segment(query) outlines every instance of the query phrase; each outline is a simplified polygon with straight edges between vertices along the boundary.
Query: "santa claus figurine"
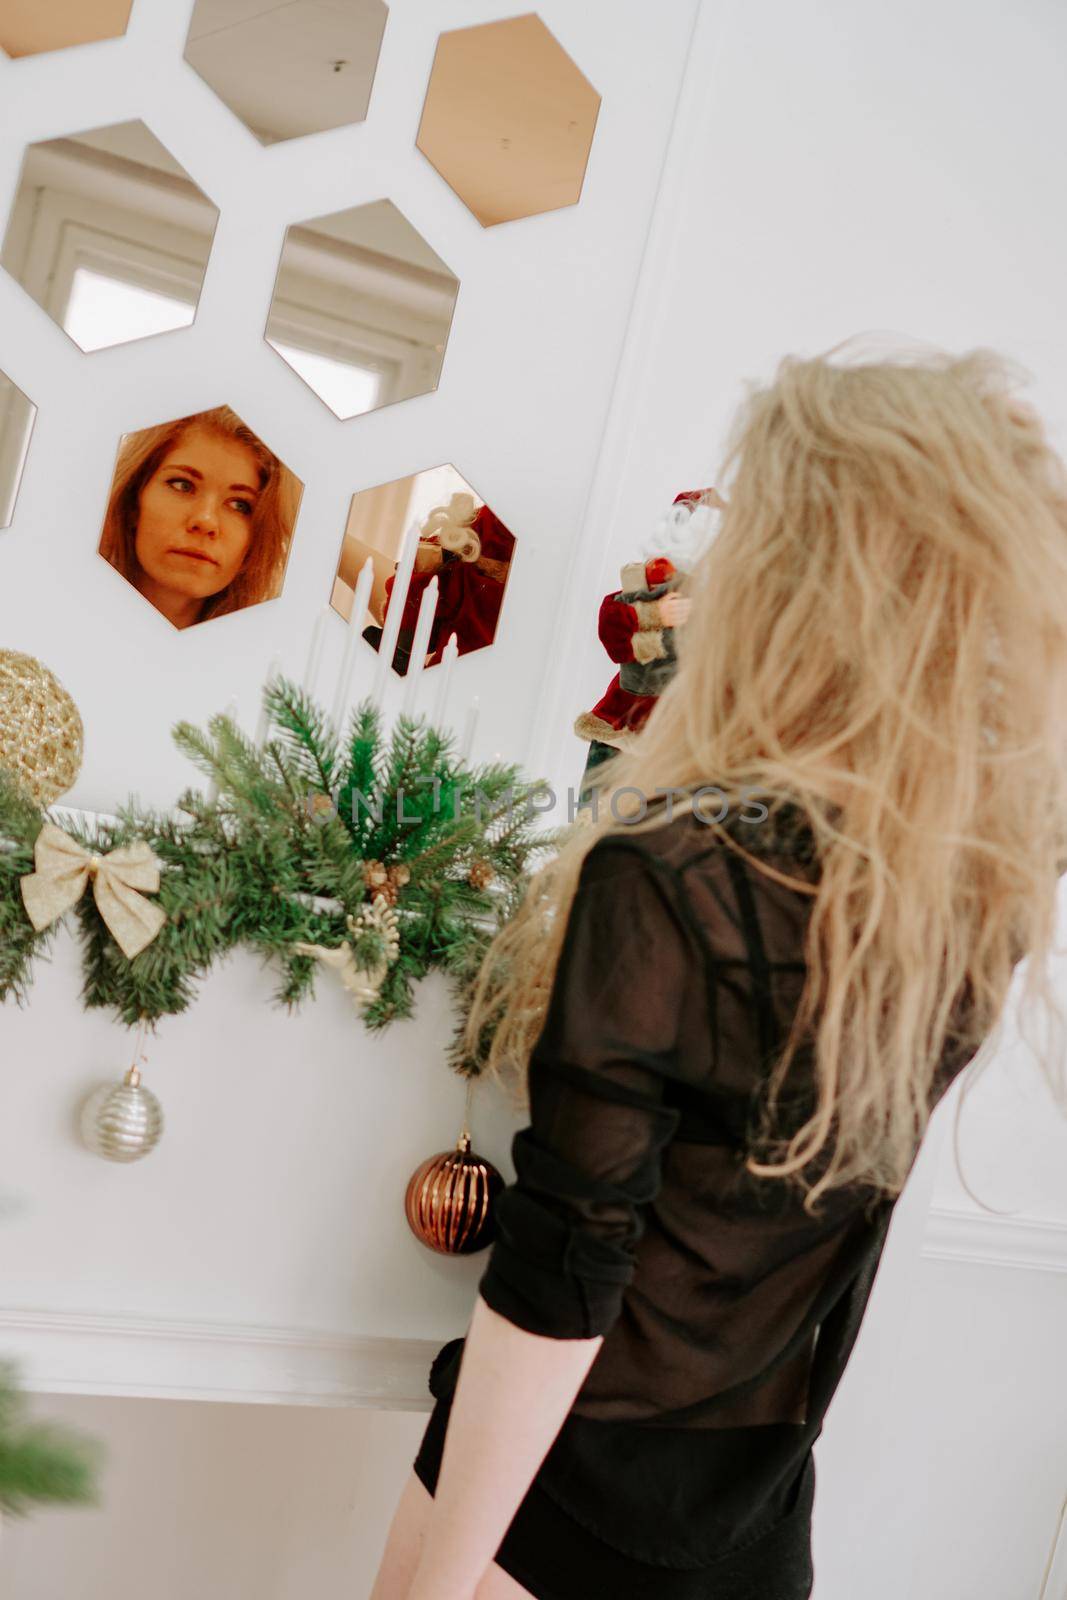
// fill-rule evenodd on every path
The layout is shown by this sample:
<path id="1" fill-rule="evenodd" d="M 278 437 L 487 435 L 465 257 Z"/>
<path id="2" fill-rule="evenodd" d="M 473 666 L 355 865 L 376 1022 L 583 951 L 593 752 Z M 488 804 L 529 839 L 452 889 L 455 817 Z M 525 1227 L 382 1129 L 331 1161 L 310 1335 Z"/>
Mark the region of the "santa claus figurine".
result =
<path id="1" fill-rule="evenodd" d="M 456 493 L 447 503 L 432 510 L 421 527 L 413 571 L 402 612 L 393 661 L 394 668 L 403 676 L 407 671 L 424 589 L 436 574 L 438 581 L 438 595 L 424 666 L 439 664 L 449 637 L 455 633 L 459 655 L 485 646 L 493 642 L 515 542 L 512 534 L 486 504 L 477 507 L 471 494 Z M 392 597 L 395 574 L 386 580 L 381 622 L 383 626 Z M 384 626 L 364 629 L 363 636 L 379 648 Z"/>
<path id="2" fill-rule="evenodd" d="M 604 597 L 599 608 L 598 633 L 602 644 L 619 669 L 598 704 L 575 719 L 574 732 L 591 743 L 583 781 L 591 769 L 634 741 L 676 668 L 674 632 L 687 621 L 691 602 L 680 590 L 686 576 L 714 537 L 725 502 L 714 487 L 680 493 L 641 553 L 641 559 L 621 567 L 621 587 Z"/>

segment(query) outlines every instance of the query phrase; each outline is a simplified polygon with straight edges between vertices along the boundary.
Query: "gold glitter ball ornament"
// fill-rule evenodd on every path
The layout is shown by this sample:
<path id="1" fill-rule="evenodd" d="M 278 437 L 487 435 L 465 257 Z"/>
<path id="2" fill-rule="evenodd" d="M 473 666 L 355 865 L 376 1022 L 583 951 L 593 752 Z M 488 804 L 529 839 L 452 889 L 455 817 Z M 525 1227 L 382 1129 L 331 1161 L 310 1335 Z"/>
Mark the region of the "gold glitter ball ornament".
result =
<path id="1" fill-rule="evenodd" d="M 495 1235 L 492 1210 L 497 1195 L 504 1187 L 503 1177 L 493 1165 L 470 1150 L 470 1135 L 464 1129 L 454 1150 L 438 1153 L 422 1163 L 411 1177 L 406 1191 L 405 1210 L 409 1226 L 422 1244 L 439 1253 L 451 1255 L 472 1254 L 488 1246 Z"/>
<path id="2" fill-rule="evenodd" d="M 83 726 L 76 704 L 51 671 L 34 657 L 12 650 L 0 649 L 0 766 L 10 768 L 39 805 L 49 805 L 74 784 L 81 765 L 83 742 Z"/>

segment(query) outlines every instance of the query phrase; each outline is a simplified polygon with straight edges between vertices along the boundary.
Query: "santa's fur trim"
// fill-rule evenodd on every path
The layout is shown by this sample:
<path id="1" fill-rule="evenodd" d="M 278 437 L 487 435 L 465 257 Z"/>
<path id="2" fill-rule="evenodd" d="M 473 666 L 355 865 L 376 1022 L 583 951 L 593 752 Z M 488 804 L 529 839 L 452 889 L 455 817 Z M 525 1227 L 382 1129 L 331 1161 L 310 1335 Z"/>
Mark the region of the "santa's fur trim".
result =
<path id="1" fill-rule="evenodd" d="M 660 604 L 658 600 L 643 601 L 637 600 L 633 604 L 641 630 L 661 629 L 664 625 Z"/>
<path id="2" fill-rule="evenodd" d="M 668 656 L 661 629 L 641 629 L 632 634 L 631 645 L 635 662 L 642 665 Z"/>
<path id="3" fill-rule="evenodd" d="M 584 712 L 577 717 L 574 724 L 574 731 L 579 737 L 591 741 L 595 740 L 623 749 L 632 744 L 639 730 L 617 729 L 604 719 L 589 712 Z"/>

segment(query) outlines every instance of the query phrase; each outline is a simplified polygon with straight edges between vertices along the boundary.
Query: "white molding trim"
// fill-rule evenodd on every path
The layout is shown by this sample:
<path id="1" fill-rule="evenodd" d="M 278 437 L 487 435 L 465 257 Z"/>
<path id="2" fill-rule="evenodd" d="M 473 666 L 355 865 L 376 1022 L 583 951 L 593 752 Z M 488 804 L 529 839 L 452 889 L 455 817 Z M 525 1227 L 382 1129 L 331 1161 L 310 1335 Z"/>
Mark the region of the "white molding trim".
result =
<path id="1" fill-rule="evenodd" d="M 30 1391 L 267 1404 L 320 1405 L 428 1412 L 433 1403 L 427 1384 L 431 1362 L 447 1338 L 423 1339 L 359 1336 L 237 1323 L 183 1321 L 137 1316 L 31 1309 L 0 1309 L 0 1352 L 16 1361 L 23 1386 Z M 976 1266 L 1067 1272 L 1067 1224 L 1035 1219 L 988 1217 L 948 1207 L 930 1211 L 920 1255 L 925 1259 L 948 1260 Z"/>
<path id="2" fill-rule="evenodd" d="M 1020 1268 L 1067 1273 L 1067 1223 L 1020 1217 L 1005 1217 L 936 1206 L 929 1213 L 922 1250 L 923 1258 L 964 1262 L 971 1265 Z"/>
<path id="3" fill-rule="evenodd" d="M 30 1309 L 0 1309 L 0 1351 L 18 1364 L 20 1384 L 28 1391 L 253 1403 L 345 1406 L 428 1412 L 434 1403 L 428 1389 L 429 1366 L 446 1339 L 366 1337 L 244 1324 L 196 1322 L 83 1312 Z"/>
<path id="4" fill-rule="evenodd" d="M 639 421 L 649 360 L 664 338 L 663 324 L 670 311 L 662 290 L 673 261 L 686 244 L 692 195 L 700 193 L 699 174 L 707 146 L 702 131 L 715 110 L 715 79 L 723 54 L 724 39 L 742 0 L 696 0 L 689 42 L 657 189 L 596 460 L 571 559 L 561 585 L 556 627 L 545 653 L 544 686 L 520 762 L 528 773 L 552 780 L 562 769 L 584 762 L 583 740 L 568 736 L 575 713 L 573 694 L 576 639 L 596 644 L 592 624 L 605 570 L 615 571 L 607 557 L 622 510 L 621 468 L 641 447 Z"/>

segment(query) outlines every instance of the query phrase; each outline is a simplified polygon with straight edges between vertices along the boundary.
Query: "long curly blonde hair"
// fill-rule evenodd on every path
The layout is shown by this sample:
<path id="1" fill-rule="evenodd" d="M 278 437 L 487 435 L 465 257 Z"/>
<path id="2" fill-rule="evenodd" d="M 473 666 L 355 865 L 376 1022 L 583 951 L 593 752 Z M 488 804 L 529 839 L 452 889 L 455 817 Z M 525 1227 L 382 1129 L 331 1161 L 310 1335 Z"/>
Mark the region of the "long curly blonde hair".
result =
<path id="1" fill-rule="evenodd" d="M 495 937 L 475 983 L 463 1041 L 469 1057 L 528 1097 L 524 1070 L 543 1015 L 583 857 L 604 833 L 657 826 L 663 815 L 637 797 L 714 782 L 732 809 L 756 788 L 765 801 L 797 801 L 812 823 L 821 860 L 803 954 L 809 971 L 790 1035 L 767 1085 L 771 1107 L 803 1035 L 811 1039 L 818 1099 L 812 1116 L 792 1137 L 749 1152 L 749 1171 L 798 1182 L 812 1211 L 821 1193 L 856 1182 L 899 1195 L 932 1110 L 935 1071 L 954 1026 L 953 998 L 966 994 L 974 1050 L 997 1033 L 1016 964 L 1026 952 L 1024 1006 L 1039 998 L 1062 1025 L 1046 971 L 1055 931 L 1057 877 L 1067 860 L 1067 474 L 1034 411 L 1017 397 L 1019 375 L 997 354 L 897 351 L 879 360 L 856 360 L 847 344 L 814 359 L 785 358 L 771 384 L 752 390 L 737 417 L 721 475 L 729 499 L 717 537 L 686 582 L 693 609 L 677 640 L 678 669 L 634 743 L 599 768 L 599 818 L 570 828 L 556 856 L 536 874 L 517 916 Z M 1064 1104 L 1062 1047 L 1043 1058 L 1054 1092 Z"/>

